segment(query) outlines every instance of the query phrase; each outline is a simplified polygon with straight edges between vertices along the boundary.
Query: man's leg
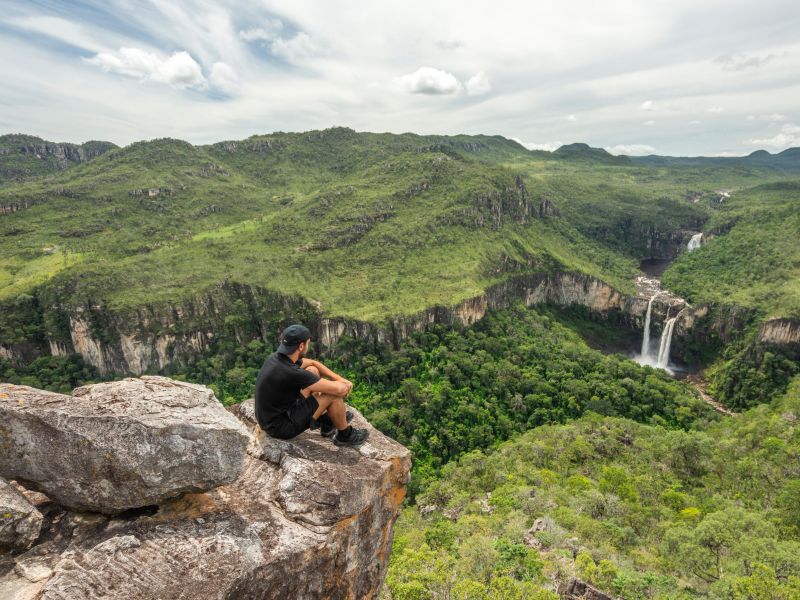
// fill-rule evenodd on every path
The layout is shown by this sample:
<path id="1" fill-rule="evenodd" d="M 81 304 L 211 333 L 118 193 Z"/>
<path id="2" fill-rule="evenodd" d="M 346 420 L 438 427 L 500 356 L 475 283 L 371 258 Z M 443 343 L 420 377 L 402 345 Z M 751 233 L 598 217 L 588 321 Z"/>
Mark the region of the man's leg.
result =
<path id="1" fill-rule="evenodd" d="M 313 419 L 319 419 L 325 413 L 327 413 L 334 425 L 339 430 L 343 430 L 348 428 L 348 424 L 346 418 L 346 412 L 344 402 L 342 397 L 329 394 L 322 393 L 315 396 L 319 405 L 316 411 L 313 415 Z"/>
<path id="2" fill-rule="evenodd" d="M 313 415 L 314 420 L 318 420 L 323 416 L 323 421 L 328 422 L 323 415 L 327 415 L 327 417 L 334 426 L 338 429 L 346 429 L 348 425 L 346 412 L 343 399 L 342 397 L 320 392 L 312 392 L 307 389 L 302 389 L 301 393 L 306 398 L 313 394 L 318 403 L 318 408 Z M 319 376 L 319 372 L 317 368 L 313 366 L 307 366 L 307 370 Z M 337 420 L 334 414 L 341 413 L 341 420 Z"/>

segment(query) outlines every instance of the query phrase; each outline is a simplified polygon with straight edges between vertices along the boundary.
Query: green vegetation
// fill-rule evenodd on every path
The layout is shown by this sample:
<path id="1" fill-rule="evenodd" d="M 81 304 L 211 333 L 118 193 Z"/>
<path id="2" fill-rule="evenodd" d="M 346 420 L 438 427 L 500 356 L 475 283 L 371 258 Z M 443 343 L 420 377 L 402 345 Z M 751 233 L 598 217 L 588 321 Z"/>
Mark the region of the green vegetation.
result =
<path id="1" fill-rule="evenodd" d="M 705 228 L 706 241 L 698 250 L 681 255 L 664 274 L 663 282 L 666 287 L 694 302 L 713 302 L 733 304 L 751 309 L 766 317 L 788 317 L 800 319 L 800 209 L 800 181 L 788 181 L 761 185 L 735 192 L 719 204 Z"/>
<path id="2" fill-rule="evenodd" d="M 474 451 L 445 466 L 441 480 L 431 484 L 418 498 L 418 505 L 405 508 L 397 524 L 387 584 L 395 598 L 493 598 L 498 584 L 514 589 L 541 589 L 551 576 L 563 580 L 571 573 L 625 599 L 706 597 L 735 600 L 800 598 L 800 482 L 796 467 L 800 454 L 800 379 L 796 379 L 784 398 L 697 430 L 668 430 L 661 426 L 639 424 L 627 419 L 588 414 L 570 424 L 540 426 L 491 451 Z"/>

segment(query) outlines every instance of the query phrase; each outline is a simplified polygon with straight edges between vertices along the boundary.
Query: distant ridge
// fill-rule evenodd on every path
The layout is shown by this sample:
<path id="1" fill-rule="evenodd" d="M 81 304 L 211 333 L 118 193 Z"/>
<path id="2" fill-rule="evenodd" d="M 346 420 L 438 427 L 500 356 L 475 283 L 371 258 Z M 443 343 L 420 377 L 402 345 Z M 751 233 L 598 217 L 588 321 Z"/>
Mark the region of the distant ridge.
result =
<path id="1" fill-rule="evenodd" d="M 62 143 L 48 141 L 36 136 L 21 134 L 8 134 L 0 136 L 0 185 L 11 182 L 22 181 L 63 170 L 88 161 L 116 147 L 114 143 L 103 141 L 88 141 L 82 144 Z"/>

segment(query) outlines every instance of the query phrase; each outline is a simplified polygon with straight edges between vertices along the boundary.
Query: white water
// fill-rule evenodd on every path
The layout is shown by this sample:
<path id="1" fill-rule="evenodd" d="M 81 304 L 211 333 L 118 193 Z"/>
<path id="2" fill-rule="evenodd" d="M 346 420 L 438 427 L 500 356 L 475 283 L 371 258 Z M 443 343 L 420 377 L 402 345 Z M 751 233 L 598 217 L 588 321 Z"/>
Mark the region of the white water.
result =
<path id="1" fill-rule="evenodd" d="M 654 294 L 649 300 L 646 313 L 643 335 L 643 339 L 640 358 L 644 361 L 648 359 L 649 355 L 650 333 L 650 327 L 652 307 L 653 302 L 658 294 Z"/>
<path id="2" fill-rule="evenodd" d="M 703 233 L 702 232 L 692 236 L 692 237 L 688 243 L 687 250 L 692 251 L 700 247 L 701 245 Z"/>
<path id="3" fill-rule="evenodd" d="M 671 343 L 675 325 L 685 309 L 685 307 L 674 317 L 670 318 L 668 310 L 659 342 L 658 354 L 654 356 L 650 351 L 650 328 L 653 302 L 658 293 L 649 300 L 645 321 L 641 354 L 635 359 L 641 364 L 647 365 L 671 371 L 668 366 L 669 362 Z"/>
<path id="4" fill-rule="evenodd" d="M 666 320 L 660 341 L 659 353 L 656 362 L 656 364 L 659 368 L 666 369 L 668 364 L 672 335 L 675 323 L 678 317 L 677 316 Z"/>

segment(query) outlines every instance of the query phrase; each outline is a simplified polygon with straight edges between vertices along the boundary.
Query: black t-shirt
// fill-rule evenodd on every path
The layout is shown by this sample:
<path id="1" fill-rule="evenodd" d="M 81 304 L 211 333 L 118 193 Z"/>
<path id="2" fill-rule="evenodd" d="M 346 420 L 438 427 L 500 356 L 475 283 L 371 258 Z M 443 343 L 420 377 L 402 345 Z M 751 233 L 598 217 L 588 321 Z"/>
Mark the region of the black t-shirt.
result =
<path id="1" fill-rule="evenodd" d="M 297 399 L 303 395 L 299 391 L 321 380 L 319 376 L 302 368 L 302 357 L 296 363 L 284 354 L 275 351 L 264 363 L 257 377 L 255 389 L 255 409 L 256 417 L 260 425 L 264 427 L 274 419 L 294 406 Z"/>

